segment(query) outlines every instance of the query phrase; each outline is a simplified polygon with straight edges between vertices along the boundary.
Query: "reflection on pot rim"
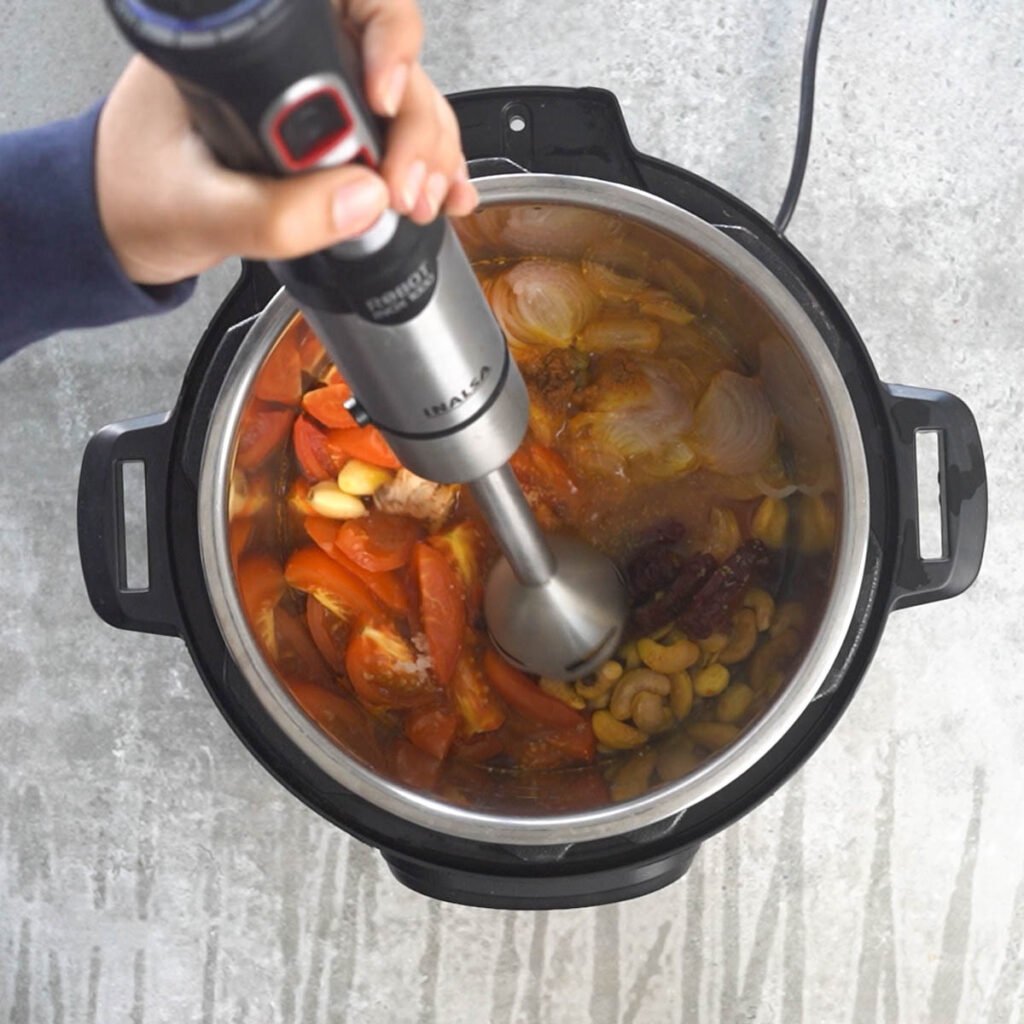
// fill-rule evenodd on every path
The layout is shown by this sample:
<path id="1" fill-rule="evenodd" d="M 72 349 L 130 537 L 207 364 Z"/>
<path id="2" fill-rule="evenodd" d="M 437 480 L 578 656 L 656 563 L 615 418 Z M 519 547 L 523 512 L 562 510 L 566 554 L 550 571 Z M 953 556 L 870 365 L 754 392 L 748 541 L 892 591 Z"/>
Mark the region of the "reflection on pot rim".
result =
<path id="1" fill-rule="evenodd" d="M 868 537 L 868 482 L 865 455 L 854 409 L 842 377 L 821 336 L 800 305 L 771 272 L 731 238 L 687 212 L 645 192 L 608 182 L 562 176 L 516 174 L 482 179 L 478 183 L 482 207 L 516 203 L 561 203 L 619 214 L 683 242 L 723 268 L 747 287 L 797 346 L 819 388 L 831 420 L 842 481 L 842 517 L 832 587 L 819 629 L 799 667 L 772 705 L 734 743 L 679 780 L 635 800 L 583 813 L 532 817 L 513 817 L 471 811 L 402 787 L 366 769 L 333 744 L 292 700 L 253 641 L 235 588 L 227 532 L 227 496 L 236 431 L 242 411 L 262 361 L 297 310 L 294 301 L 282 291 L 267 306 L 243 342 L 229 370 L 210 423 L 201 470 L 198 504 L 200 549 L 215 616 L 229 650 L 265 710 L 286 735 L 325 772 L 355 794 L 398 817 L 442 833 L 485 842 L 531 846 L 580 842 L 625 833 L 674 817 L 714 793 L 755 765 L 785 734 L 816 695 L 832 667 L 849 628 L 863 576 Z"/>

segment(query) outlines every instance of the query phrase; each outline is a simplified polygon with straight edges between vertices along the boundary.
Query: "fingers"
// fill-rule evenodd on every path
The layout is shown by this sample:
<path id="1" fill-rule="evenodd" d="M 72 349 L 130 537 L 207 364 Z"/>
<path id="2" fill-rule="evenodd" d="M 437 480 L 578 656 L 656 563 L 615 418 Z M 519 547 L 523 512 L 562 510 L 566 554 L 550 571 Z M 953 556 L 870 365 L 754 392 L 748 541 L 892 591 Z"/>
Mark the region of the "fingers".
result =
<path id="1" fill-rule="evenodd" d="M 362 46 L 365 69 L 365 88 L 369 105 L 376 113 L 386 117 L 395 117 L 400 108 L 410 79 L 412 66 L 416 63 L 423 38 L 423 23 L 416 3 L 412 0 L 350 0 L 346 6 L 348 17 L 362 33 Z"/>
<path id="2" fill-rule="evenodd" d="M 391 125 L 381 171 L 390 188 L 393 208 L 420 224 L 429 223 L 452 201 L 461 210 L 472 200 L 475 206 L 475 192 L 466 180 L 458 124 L 450 106 L 419 65 L 415 63 L 411 70 L 409 84 L 399 111 Z"/>
<path id="3" fill-rule="evenodd" d="M 206 223 L 216 236 L 213 243 L 225 254 L 237 254 L 260 260 L 285 260 L 320 250 L 357 235 L 369 228 L 389 205 L 388 189 L 380 177 L 367 169 L 357 166 L 348 167 L 301 177 L 275 180 L 221 172 L 215 188 L 209 189 L 203 204 L 213 220 Z"/>

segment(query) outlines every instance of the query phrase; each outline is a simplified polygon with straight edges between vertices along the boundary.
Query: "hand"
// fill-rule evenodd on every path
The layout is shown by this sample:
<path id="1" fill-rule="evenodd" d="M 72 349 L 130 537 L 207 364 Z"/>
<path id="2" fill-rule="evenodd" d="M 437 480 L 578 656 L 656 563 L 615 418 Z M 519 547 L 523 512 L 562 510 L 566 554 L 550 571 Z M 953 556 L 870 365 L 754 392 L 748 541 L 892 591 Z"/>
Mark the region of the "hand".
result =
<path id="1" fill-rule="evenodd" d="M 365 231 L 389 205 L 422 225 L 434 219 L 441 210 L 457 217 L 473 210 L 478 199 L 466 171 L 455 114 L 417 62 L 423 26 L 414 0 L 346 0 L 342 12 L 360 36 L 365 68 L 365 91 L 373 111 L 392 120 L 379 173 L 354 165 L 283 180 L 236 173 L 222 168 L 189 124 L 187 109 L 171 79 L 146 59 L 135 57 L 113 89 L 100 115 L 96 147 L 96 175 L 99 211 L 103 228 L 125 273 L 143 285 L 168 284 L 193 276 L 234 255 L 263 260 L 291 258 L 321 249 Z"/>

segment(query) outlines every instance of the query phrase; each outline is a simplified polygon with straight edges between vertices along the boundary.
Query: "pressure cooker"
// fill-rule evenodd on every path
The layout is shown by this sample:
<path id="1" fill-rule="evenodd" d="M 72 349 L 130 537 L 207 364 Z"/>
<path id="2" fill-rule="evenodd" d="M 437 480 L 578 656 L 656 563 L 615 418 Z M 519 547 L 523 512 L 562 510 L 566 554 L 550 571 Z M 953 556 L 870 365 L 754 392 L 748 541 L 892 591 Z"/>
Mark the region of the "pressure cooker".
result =
<path id="1" fill-rule="evenodd" d="M 804 763 L 842 714 L 864 676 L 890 611 L 956 596 L 972 583 L 981 567 L 988 513 L 982 445 L 972 413 L 950 393 L 880 382 L 855 327 L 815 269 L 770 223 L 734 197 L 692 173 L 635 151 L 613 94 L 598 89 L 486 89 L 451 97 L 481 200 L 480 218 L 501 209 L 579 209 L 603 215 L 715 267 L 735 317 L 758 316 L 773 326 L 761 358 L 788 368 L 765 385 L 783 423 L 795 433 L 815 433 L 815 415 L 833 442 L 840 512 L 826 590 L 812 636 L 770 707 L 735 741 L 677 780 L 624 800 L 559 807 L 536 800 L 536 786 L 499 803 L 490 791 L 487 772 L 457 800 L 412 788 L 320 730 L 290 696 L 277 667 L 258 643 L 238 592 L 229 536 L 231 479 L 242 421 L 257 375 L 296 316 L 296 306 L 262 264 L 243 264 L 242 274 L 197 346 L 174 410 L 106 426 L 86 446 L 79 489 L 79 541 L 86 586 L 96 613 L 117 628 L 183 638 L 214 702 L 244 744 L 278 781 L 331 823 L 381 851 L 394 876 L 412 889 L 443 900 L 485 907 L 543 909 L 596 905 L 649 893 L 683 876 L 704 840 L 755 807 Z M 922 558 L 919 540 L 917 437 L 923 431 L 938 433 L 943 549 L 938 558 Z M 127 586 L 122 466 L 144 464 L 149 583 L 145 590 Z M 473 257 L 472 222 L 463 236 Z"/>

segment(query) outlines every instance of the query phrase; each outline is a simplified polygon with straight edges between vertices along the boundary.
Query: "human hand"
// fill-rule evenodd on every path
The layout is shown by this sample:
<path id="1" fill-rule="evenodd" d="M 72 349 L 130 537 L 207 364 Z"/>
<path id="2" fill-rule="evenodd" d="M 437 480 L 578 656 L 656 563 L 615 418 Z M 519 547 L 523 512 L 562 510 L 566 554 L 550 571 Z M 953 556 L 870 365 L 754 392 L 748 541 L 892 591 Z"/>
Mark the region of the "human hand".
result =
<path id="1" fill-rule="evenodd" d="M 195 275 L 234 255 L 263 260 L 283 260 L 303 255 L 359 235 L 389 206 L 424 225 L 442 211 L 455 216 L 467 214 L 476 206 L 477 195 L 467 176 L 455 114 L 416 60 L 422 40 L 422 24 L 415 0 L 341 0 L 340 11 L 360 36 L 365 68 L 365 92 L 372 111 L 392 119 L 379 174 L 356 165 L 280 180 L 232 172 L 220 166 L 190 124 L 187 109 L 172 79 L 143 57 L 133 58 L 101 111 L 96 144 L 96 178 L 100 219 L 115 254 L 128 277 L 143 285 L 169 284 Z"/>

